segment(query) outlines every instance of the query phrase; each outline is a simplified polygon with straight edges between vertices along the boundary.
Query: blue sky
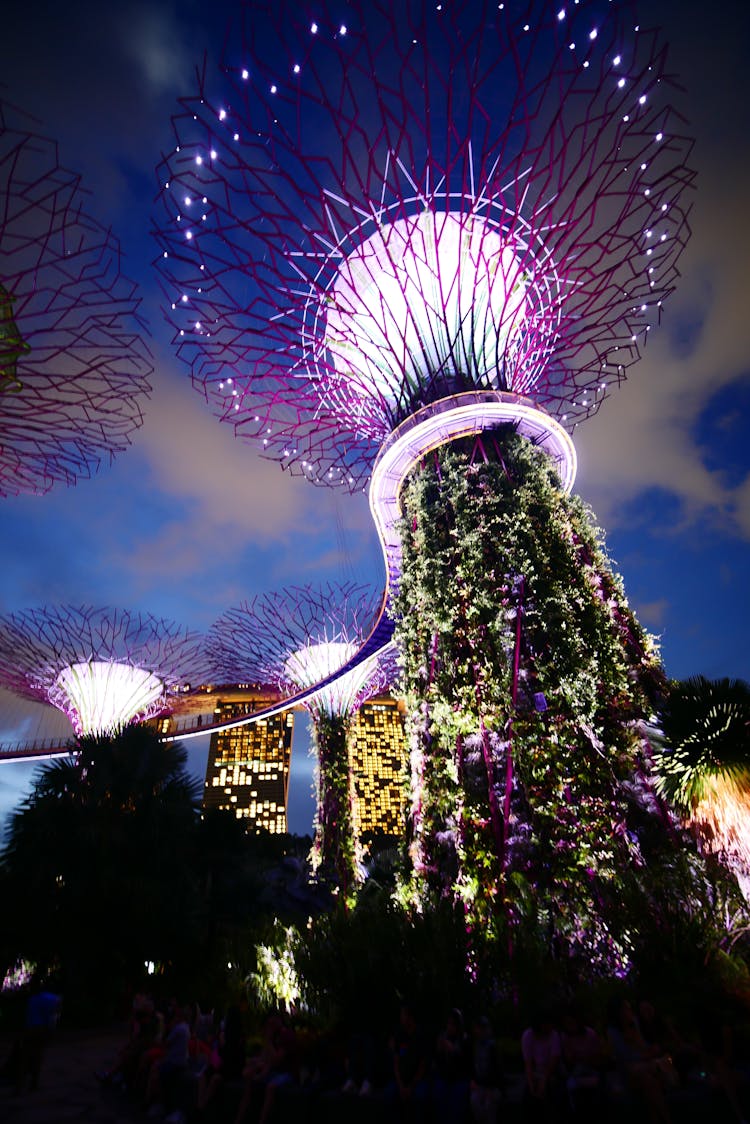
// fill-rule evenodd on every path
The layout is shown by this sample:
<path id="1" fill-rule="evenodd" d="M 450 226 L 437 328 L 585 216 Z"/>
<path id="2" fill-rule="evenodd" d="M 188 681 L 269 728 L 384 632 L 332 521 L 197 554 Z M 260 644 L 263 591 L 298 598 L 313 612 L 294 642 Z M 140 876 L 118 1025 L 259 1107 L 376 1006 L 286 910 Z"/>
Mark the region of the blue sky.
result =
<path id="1" fill-rule="evenodd" d="M 202 629 L 240 599 L 290 583 L 332 579 L 382 583 L 382 562 L 365 499 L 314 488 L 262 460 L 215 420 L 173 357 L 150 264 L 157 252 L 149 234 L 157 161 L 171 143 L 169 120 L 178 96 L 194 92 L 194 67 L 222 41 L 230 5 L 171 0 L 118 0 L 110 5 L 84 0 L 52 5 L 38 0 L 3 16 L 4 96 L 42 121 L 42 130 L 59 139 L 62 162 L 82 173 L 92 213 L 115 231 L 123 244 L 125 272 L 142 282 L 143 307 L 153 331 L 154 392 L 132 448 L 93 480 L 44 496 L 1 501 L 0 530 L 3 554 L 0 612 L 58 602 L 109 604 L 147 610 Z M 694 233 L 680 264 L 683 276 L 641 361 L 596 417 L 575 431 L 580 468 L 576 489 L 594 508 L 633 604 L 646 626 L 660 636 L 667 673 L 678 678 L 694 673 L 750 679 L 747 578 L 750 571 L 750 291 L 750 229 L 746 200 L 750 169 L 750 110 L 744 53 L 750 30 L 749 12 L 723 20 L 697 1 L 648 0 L 647 17 L 665 28 L 674 69 L 686 90 L 682 105 L 697 141 L 692 164 L 699 171 L 690 224 Z M 310 827 L 309 764 L 298 741 L 294 752 L 292 829 Z M 0 766 L 0 817 L 17 804 L 29 786 L 30 766 Z M 0 741 L 38 729 L 23 704 L 0 694 Z M 201 772 L 207 746 L 190 742 L 192 768 Z"/>

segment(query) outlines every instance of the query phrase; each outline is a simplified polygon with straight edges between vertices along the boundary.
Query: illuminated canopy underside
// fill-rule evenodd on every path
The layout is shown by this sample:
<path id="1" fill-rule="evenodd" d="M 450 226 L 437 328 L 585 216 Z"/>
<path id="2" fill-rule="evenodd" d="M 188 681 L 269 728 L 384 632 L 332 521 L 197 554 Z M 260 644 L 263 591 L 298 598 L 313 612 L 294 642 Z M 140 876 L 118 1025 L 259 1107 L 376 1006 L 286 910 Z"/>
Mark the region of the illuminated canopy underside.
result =
<path id="1" fill-rule="evenodd" d="M 78 735 L 97 735 L 114 733 L 137 718 L 143 719 L 159 712 L 164 695 L 164 686 L 161 680 L 148 670 L 116 662 L 89 661 L 70 665 L 61 671 L 49 693 L 50 702 L 68 715 Z"/>
<path id="2" fill-rule="evenodd" d="M 334 673 L 354 656 L 359 647 L 359 643 L 333 642 L 324 642 L 309 645 L 293 653 L 286 661 L 284 667 L 285 675 L 297 690 L 305 690 Z M 377 659 L 371 658 L 358 665 L 315 694 L 308 704 L 310 709 L 332 715 L 347 715 L 356 709 L 359 698 L 377 669 Z"/>
<path id="3" fill-rule="evenodd" d="M 526 317 L 528 275 L 492 223 L 477 216 L 423 211 L 418 216 L 397 220 L 379 228 L 345 258 L 325 298 L 325 344 L 336 373 L 348 384 L 353 375 L 380 395 L 395 409 L 405 393 L 404 382 L 420 387 L 443 378 L 451 385 L 470 374 L 472 383 L 506 389 L 505 373 Z"/>

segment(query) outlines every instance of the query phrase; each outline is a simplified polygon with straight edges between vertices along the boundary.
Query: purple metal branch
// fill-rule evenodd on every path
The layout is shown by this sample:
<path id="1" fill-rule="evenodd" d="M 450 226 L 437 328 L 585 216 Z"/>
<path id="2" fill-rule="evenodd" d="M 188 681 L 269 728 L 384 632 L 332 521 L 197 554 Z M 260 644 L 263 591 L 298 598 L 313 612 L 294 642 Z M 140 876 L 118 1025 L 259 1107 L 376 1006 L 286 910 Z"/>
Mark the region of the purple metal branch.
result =
<path id="1" fill-rule="evenodd" d="M 48 703 L 60 673 L 75 664 L 88 662 L 119 663 L 149 671 L 162 681 L 165 693 L 181 691 L 208 681 L 210 668 L 203 637 L 167 620 L 145 613 L 130 613 L 124 610 L 81 606 L 62 606 L 11 613 L 0 618 L 0 685 L 21 696 Z"/>
<path id="2" fill-rule="evenodd" d="M 214 666 L 214 677 L 227 682 L 253 682 L 277 686 L 284 695 L 296 696 L 302 685 L 294 676 L 289 664 L 290 658 L 305 649 L 332 644 L 340 646 L 341 667 L 353 670 L 362 662 L 361 646 L 371 629 L 380 607 L 381 597 L 368 588 L 351 583 L 329 583 L 320 587 L 296 586 L 258 596 L 226 612 L 215 622 L 209 633 L 207 649 Z M 387 649 L 357 694 L 355 706 L 384 688 L 395 676 L 394 658 Z M 308 708 L 315 710 L 315 697 L 302 701 Z M 317 677 L 322 684 L 331 679 L 326 673 Z M 333 682 L 340 677 L 338 670 Z"/>
<path id="3" fill-rule="evenodd" d="M 134 284 L 121 274 L 119 242 L 87 214 L 78 176 L 60 166 L 55 143 L 30 131 L 27 118 L 0 102 L 0 496 L 44 492 L 58 482 L 69 484 L 87 477 L 129 445 L 133 431 L 142 423 L 142 406 L 150 392 L 151 360 Z"/>
<path id="4" fill-rule="evenodd" d="M 159 268 L 178 350 L 215 412 L 283 465 L 314 481 L 355 490 L 364 486 L 381 442 L 398 423 L 425 403 L 464 390 L 494 388 L 525 396 L 570 428 L 593 413 L 635 360 L 677 278 L 677 262 L 688 235 L 687 209 L 680 197 L 694 178 L 686 163 L 691 145 L 668 101 L 670 82 L 659 34 L 634 23 L 630 4 L 532 2 L 521 7 L 458 0 L 443 5 L 360 0 L 344 30 L 323 2 L 316 24 L 301 21 L 299 4 L 245 5 L 220 74 L 202 74 L 198 93 L 173 120 L 176 146 L 160 165 Z"/>

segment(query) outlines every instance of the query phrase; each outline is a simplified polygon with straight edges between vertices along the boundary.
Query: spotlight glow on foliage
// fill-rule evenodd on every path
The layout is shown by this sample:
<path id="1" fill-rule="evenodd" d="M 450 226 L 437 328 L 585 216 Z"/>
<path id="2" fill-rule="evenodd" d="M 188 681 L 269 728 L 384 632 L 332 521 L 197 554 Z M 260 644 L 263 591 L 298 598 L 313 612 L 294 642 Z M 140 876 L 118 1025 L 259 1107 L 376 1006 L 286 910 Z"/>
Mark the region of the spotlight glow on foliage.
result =
<path id="1" fill-rule="evenodd" d="M 709 680 L 701 675 L 674 684 L 667 696 L 661 717 L 666 745 L 654 758 L 658 790 L 674 807 L 686 825 L 692 828 L 704 850 L 719 855 L 737 876 L 746 897 L 750 900 L 750 685 L 740 680 Z"/>
<path id="2" fill-rule="evenodd" d="M 251 974 L 251 980 L 260 1000 L 271 1006 L 282 1006 L 288 1012 L 299 1003 L 301 995 L 301 982 L 295 961 L 295 932 L 292 927 L 284 928 L 277 922 L 274 929 L 275 944 L 260 944 L 256 946 L 257 971 Z"/>
<path id="3" fill-rule="evenodd" d="M 721 857 L 735 874 L 746 898 L 750 901 L 750 770 L 743 784 L 734 779 L 719 776 L 711 778 L 706 784 L 707 795 L 693 806 L 689 820 L 704 849 Z"/>
<path id="4" fill-rule="evenodd" d="M 114 733 L 135 719 L 143 719 L 159 711 L 163 705 L 163 684 L 159 678 L 147 670 L 115 662 L 90 661 L 71 665 L 61 671 L 49 693 L 50 702 L 69 715 L 77 734 L 109 734 Z"/>

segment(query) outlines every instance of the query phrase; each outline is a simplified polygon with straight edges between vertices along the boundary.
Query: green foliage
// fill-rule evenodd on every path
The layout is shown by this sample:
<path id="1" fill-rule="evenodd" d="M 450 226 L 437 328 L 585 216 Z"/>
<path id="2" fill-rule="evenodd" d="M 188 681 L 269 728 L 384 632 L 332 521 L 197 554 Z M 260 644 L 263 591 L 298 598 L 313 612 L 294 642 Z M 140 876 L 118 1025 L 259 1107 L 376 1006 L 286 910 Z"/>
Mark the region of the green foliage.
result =
<path id="1" fill-rule="evenodd" d="M 371 1030 L 386 1031 L 392 1024 L 401 1000 L 409 999 L 429 1018 L 439 1019 L 452 1006 L 469 1004 L 470 986 L 465 973 L 465 947 L 462 915 L 447 905 L 422 916 L 407 916 L 380 887 L 366 885 L 353 907 L 346 909 L 341 905 L 299 926 L 276 925 L 257 947 L 256 987 L 262 981 L 259 997 L 270 1005 L 283 1000 L 293 981 L 297 990 L 295 1001 L 313 1016 L 328 1024 L 343 1020 L 350 1026 L 359 1026 L 364 1019 Z"/>
<path id="2" fill-rule="evenodd" d="M 61 973 L 68 1017 L 100 1017 L 109 1008 L 114 1010 L 128 987 L 141 985 L 147 960 L 158 964 L 163 987 L 221 1002 L 250 970 L 249 953 L 276 915 L 287 925 L 330 906 L 330 896 L 311 885 L 306 860 L 310 839 L 245 833 L 245 825 L 230 812 L 214 810 L 198 814 L 198 785 L 185 773 L 185 751 L 178 745 L 162 743 L 149 727 L 129 727 L 113 738 L 81 739 L 76 756 L 41 769 L 30 797 L 12 821 L 6 848 L 0 860 L 0 892 L 4 904 L 0 940 L 0 975 L 21 958 L 35 960 L 41 973 L 53 966 Z"/>
<path id="3" fill-rule="evenodd" d="M 195 933 L 197 898 L 195 893 L 197 786 L 185 773 L 185 754 L 180 746 L 161 744 L 152 729 L 131 726 L 112 738 L 82 738 L 74 757 L 46 766 L 38 776 L 32 794 L 12 820 L 2 863 L 2 884 L 5 903 L 3 943 L 5 954 L 27 956 L 42 966 L 59 965 L 68 984 L 80 993 L 90 988 L 92 980 L 104 980 L 115 989 L 124 979 L 136 979 L 147 960 L 170 964 Z"/>
<path id="4" fill-rule="evenodd" d="M 280 867 L 291 841 L 245 835 L 243 824 L 229 812 L 209 811 L 203 819 L 198 813 L 198 786 L 186 772 L 183 748 L 161 742 L 150 727 L 129 727 L 113 738 L 81 739 L 74 757 L 42 768 L 29 799 L 13 819 L 0 866 L 0 891 L 6 904 L 0 936 L 0 962 L 13 963 L 18 956 L 34 959 L 42 970 L 53 965 L 60 969 L 69 999 L 65 1009 L 84 1008 L 88 996 L 94 1008 L 119 1000 L 125 987 L 139 983 L 147 960 L 156 962 L 176 989 L 189 985 L 206 994 L 221 995 L 228 961 L 234 960 L 241 935 L 263 910 L 284 912 L 288 895 L 273 891 L 266 872 Z"/>
<path id="5" fill-rule="evenodd" d="M 688 979 L 694 987 L 701 978 L 722 974 L 724 966 L 731 962 L 740 973 L 741 957 L 749 952 L 748 937 L 750 922 L 745 903 L 736 881 L 715 859 L 700 857 L 688 838 L 682 838 L 679 846 L 669 846 L 663 840 L 653 849 L 644 849 L 645 863 L 623 879 L 619 889 L 620 906 L 632 919 L 631 942 L 639 979 L 644 989 L 681 991 Z"/>
<path id="6" fill-rule="evenodd" d="M 315 716 L 313 727 L 313 745 L 317 758 L 317 793 L 313 853 L 313 866 L 319 871 L 319 875 L 338 887 L 344 900 L 353 901 L 359 879 L 358 866 L 358 845 L 355 834 L 353 818 L 354 783 L 349 764 L 349 742 L 351 723 L 348 716 L 322 713 Z"/>
<path id="7" fill-rule="evenodd" d="M 401 891 L 402 900 L 421 908 L 447 897 L 460 902 L 477 940 L 508 945 L 525 924 L 528 885 L 548 943 L 557 953 L 606 970 L 628 959 L 628 922 L 618 914 L 616 888 L 624 870 L 639 862 L 638 841 L 628 829 L 628 804 L 621 785 L 641 766 L 635 721 L 650 713 L 663 680 L 654 647 L 627 606 L 620 580 L 613 573 L 599 534 L 582 502 L 563 495 L 548 459 L 510 428 L 440 449 L 412 473 L 403 490 L 403 566 L 396 608 L 397 639 L 401 650 L 416 790 L 412 812 L 412 875 Z M 507 783 L 509 756 L 514 780 Z"/>
<path id="8" fill-rule="evenodd" d="M 25 353 L 30 351 L 30 346 L 21 336 L 13 317 L 13 305 L 15 298 L 0 284 L 0 395 L 7 393 L 19 394 L 24 388 L 18 376 L 17 370 L 18 358 Z"/>
<path id="9" fill-rule="evenodd" d="M 288 1012 L 298 1005 L 301 995 L 301 983 L 296 963 L 299 944 L 299 933 L 293 926 L 285 927 L 276 921 L 273 929 L 272 938 L 268 943 L 259 943 L 256 948 L 256 971 L 250 975 L 250 981 L 260 1005 L 267 1008 L 282 1007 Z"/>

